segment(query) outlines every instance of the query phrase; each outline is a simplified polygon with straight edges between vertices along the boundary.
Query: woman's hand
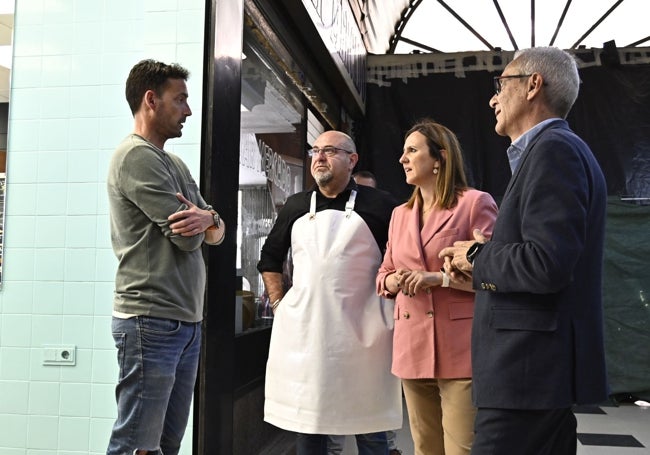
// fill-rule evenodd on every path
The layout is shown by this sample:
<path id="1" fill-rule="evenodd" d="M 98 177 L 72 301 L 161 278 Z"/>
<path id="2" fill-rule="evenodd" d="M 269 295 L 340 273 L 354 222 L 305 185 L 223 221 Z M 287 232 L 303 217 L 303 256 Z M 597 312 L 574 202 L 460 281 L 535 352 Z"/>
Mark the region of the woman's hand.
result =
<path id="1" fill-rule="evenodd" d="M 429 291 L 430 288 L 440 284 L 440 272 L 433 272 L 418 270 L 417 271 L 411 270 L 401 270 L 395 273 L 399 275 L 399 288 L 402 293 L 411 297 L 412 297 L 417 293 L 423 291 Z"/>

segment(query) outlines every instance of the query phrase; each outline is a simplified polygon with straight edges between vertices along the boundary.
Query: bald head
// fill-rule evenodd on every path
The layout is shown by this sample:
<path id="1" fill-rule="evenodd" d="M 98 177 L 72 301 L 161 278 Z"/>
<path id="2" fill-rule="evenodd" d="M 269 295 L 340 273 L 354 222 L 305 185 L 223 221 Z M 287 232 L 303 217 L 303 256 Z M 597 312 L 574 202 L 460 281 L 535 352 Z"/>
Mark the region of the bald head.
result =
<path id="1" fill-rule="evenodd" d="M 312 154 L 311 172 L 322 193 L 328 197 L 334 197 L 344 190 L 350 179 L 353 170 L 358 160 L 358 156 L 356 152 L 356 147 L 351 137 L 342 132 L 333 130 L 322 133 L 313 144 L 313 149 L 319 152 Z"/>
<path id="2" fill-rule="evenodd" d="M 354 142 L 350 136 L 340 131 L 332 130 L 323 133 L 319 136 L 317 140 L 314 144 L 314 146 L 321 143 L 326 144 L 322 146 L 318 145 L 320 147 L 328 145 L 336 147 L 344 150 L 350 152 L 357 153 L 356 146 Z"/>

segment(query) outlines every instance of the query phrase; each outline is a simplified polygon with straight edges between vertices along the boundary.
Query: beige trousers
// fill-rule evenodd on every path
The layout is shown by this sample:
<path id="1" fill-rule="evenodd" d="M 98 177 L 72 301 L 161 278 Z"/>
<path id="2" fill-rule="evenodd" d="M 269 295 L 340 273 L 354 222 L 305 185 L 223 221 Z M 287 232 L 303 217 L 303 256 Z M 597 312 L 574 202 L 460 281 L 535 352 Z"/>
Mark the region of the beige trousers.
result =
<path id="1" fill-rule="evenodd" d="M 415 455 L 469 455 L 474 436 L 473 430 L 476 411 L 472 404 L 471 397 L 471 379 L 403 379 L 402 383 L 408 411 L 411 434 L 414 442 Z"/>

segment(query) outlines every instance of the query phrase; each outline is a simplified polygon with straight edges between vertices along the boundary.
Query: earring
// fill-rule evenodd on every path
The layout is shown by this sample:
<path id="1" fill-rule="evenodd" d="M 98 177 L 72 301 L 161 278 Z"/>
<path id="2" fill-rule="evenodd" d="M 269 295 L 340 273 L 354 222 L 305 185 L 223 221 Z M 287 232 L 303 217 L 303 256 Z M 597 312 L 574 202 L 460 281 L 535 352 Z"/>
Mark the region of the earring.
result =
<path id="1" fill-rule="evenodd" d="M 439 173 L 439 168 L 435 167 L 437 168 L 433 168 L 433 174 L 436 175 Z"/>

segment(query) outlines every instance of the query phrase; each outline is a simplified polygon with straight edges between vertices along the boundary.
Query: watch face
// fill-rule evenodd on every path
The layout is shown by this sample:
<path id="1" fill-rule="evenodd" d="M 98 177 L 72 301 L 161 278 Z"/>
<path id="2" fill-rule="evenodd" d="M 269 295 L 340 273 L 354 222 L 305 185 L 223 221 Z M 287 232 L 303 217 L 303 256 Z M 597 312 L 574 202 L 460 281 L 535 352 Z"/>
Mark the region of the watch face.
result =
<path id="1" fill-rule="evenodd" d="M 471 245 L 466 254 L 466 258 L 468 262 L 473 263 L 474 258 L 476 255 L 479 249 L 481 244 L 477 242 L 472 245 Z"/>

